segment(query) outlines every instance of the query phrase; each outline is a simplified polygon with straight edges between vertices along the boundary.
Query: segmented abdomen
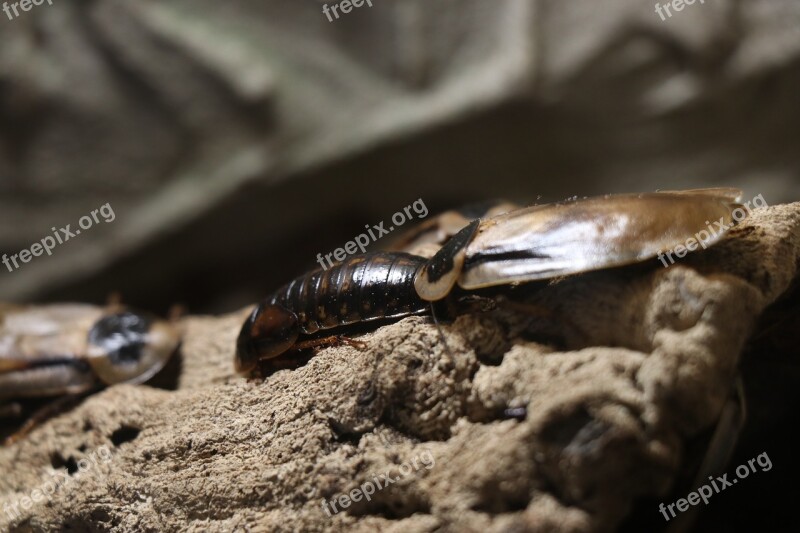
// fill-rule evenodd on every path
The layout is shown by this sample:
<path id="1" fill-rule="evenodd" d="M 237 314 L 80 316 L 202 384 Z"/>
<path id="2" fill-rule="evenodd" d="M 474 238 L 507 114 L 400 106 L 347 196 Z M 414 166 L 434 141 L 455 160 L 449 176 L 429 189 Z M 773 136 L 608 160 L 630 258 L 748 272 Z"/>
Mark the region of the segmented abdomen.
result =
<path id="1" fill-rule="evenodd" d="M 422 257 L 400 252 L 379 252 L 370 254 L 353 256 L 326 270 L 318 270 L 297 278 L 274 293 L 269 302 L 283 306 L 297 314 L 302 333 L 310 334 L 322 329 L 327 329 L 363 321 L 406 316 L 425 311 L 429 305 L 417 296 L 413 283 L 416 272 L 427 260 Z"/>

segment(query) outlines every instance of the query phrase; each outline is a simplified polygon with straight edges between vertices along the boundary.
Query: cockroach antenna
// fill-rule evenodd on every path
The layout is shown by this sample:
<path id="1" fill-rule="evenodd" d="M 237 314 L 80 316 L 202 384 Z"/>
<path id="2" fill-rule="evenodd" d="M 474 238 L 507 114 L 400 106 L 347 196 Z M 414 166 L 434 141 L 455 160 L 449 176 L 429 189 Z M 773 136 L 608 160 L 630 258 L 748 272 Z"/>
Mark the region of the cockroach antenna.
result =
<path id="1" fill-rule="evenodd" d="M 435 325 L 440 338 L 445 348 L 445 350 L 452 360 L 454 357 L 451 351 L 447 342 L 436 315 L 433 303 L 432 301 L 430 304 L 431 311 L 431 315 L 433 319 Z"/>

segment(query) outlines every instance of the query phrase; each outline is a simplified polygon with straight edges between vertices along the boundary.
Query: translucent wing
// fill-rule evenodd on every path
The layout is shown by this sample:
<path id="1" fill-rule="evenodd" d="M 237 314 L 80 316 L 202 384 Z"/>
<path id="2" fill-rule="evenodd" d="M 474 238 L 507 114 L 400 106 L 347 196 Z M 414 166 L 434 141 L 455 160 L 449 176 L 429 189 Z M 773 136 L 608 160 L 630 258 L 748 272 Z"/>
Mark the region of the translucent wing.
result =
<path id="1" fill-rule="evenodd" d="M 714 245 L 732 225 L 732 211 L 740 206 L 734 201 L 742 193 L 734 189 L 705 189 L 697 191 L 680 191 L 631 195 L 614 195 L 520 209 L 483 221 L 466 249 L 466 259 L 458 284 L 465 289 L 474 289 L 504 284 L 545 279 L 645 261 L 702 236 L 705 246 Z"/>

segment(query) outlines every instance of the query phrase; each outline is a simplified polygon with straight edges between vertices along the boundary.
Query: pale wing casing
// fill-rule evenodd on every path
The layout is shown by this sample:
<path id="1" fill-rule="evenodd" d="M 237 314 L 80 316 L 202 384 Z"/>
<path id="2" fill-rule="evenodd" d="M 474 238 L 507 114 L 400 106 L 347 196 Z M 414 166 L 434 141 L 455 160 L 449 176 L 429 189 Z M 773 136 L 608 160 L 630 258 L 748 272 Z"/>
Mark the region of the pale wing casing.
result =
<path id="1" fill-rule="evenodd" d="M 11 398 L 40 397 L 79 392 L 91 389 L 96 383 L 94 375 L 82 361 L 87 347 L 86 331 L 103 315 L 103 309 L 95 306 L 79 304 L 59 304 L 40 306 L 18 306 L 10 304 L 0 304 L 0 399 Z"/>
<path id="2" fill-rule="evenodd" d="M 739 205 L 734 202 L 735 189 L 723 189 L 718 197 L 709 190 L 603 196 L 570 202 L 529 207 L 484 220 L 466 249 L 466 261 L 458 281 L 459 286 L 468 290 L 518 282 L 540 280 L 640 262 L 656 257 L 660 253 L 670 251 L 704 231 L 710 235 L 704 242 L 708 246 L 717 242 L 732 225 L 732 213 Z M 715 222 L 721 220 L 726 227 L 722 230 L 718 229 Z"/>
<path id="3" fill-rule="evenodd" d="M 104 310 L 96 306 L 80 304 L 55 304 L 39 306 L 18 306 L 10 304 L 0 304 L 0 373 L 20 368 L 51 359 L 58 360 L 81 358 L 86 350 L 86 333 L 95 321 L 103 316 Z"/>

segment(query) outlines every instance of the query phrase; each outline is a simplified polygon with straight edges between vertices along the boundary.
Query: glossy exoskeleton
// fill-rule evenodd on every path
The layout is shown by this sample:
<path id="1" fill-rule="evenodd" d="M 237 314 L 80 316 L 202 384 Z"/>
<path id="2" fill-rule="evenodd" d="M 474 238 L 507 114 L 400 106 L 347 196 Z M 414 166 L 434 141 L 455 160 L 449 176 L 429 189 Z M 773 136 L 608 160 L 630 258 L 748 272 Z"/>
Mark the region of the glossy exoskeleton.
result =
<path id="1" fill-rule="evenodd" d="M 318 270 L 300 277 L 277 291 L 254 310 L 243 325 L 237 342 L 236 367 L 239 372 L 253 371 L 259 360 L 274 358 L 289 350 L 315 345 L 300 339 L 324 330 L 335 330 L 358 322 L 426 313 L 430 308 L 427 303 L 446 299 L 457 285 L 465 291 L 552 278 L 642 262 L 683 244 L 713 220 L 719 220 L 725 228 L 705 243 L 707 247 L 717 242 L 732 224 L 732 215 L 742 191 L 736 189 L 720 188 L 625 195 L 612 195 L 518 209 L 485 219 L 474 220 L 459 231 L 430 259 L 398 252 L 384 252 L 352 257 L 326 271 Z"/>
<path id="2" fill-rule="evenodd" d="M 259 359 L 273 358 L 295 346 L 301 335 L 309 337 L 319 332 L 360 322 L 402 317 L 426 312 L 430 305 L 418 297 L 413 287 L 414 277 L 426 262 L 426 258 L 401 252 L 380 252 L 353 256 L 327 270 L 319 269 L 299 277 L 280 288 L 269 298 L 256 307 L 243 325 L 237 343 L 236 370 L 244 373 L 255 368 Z"/>

